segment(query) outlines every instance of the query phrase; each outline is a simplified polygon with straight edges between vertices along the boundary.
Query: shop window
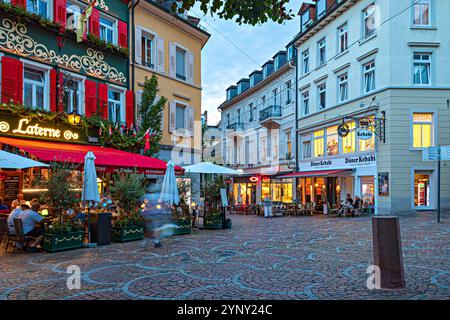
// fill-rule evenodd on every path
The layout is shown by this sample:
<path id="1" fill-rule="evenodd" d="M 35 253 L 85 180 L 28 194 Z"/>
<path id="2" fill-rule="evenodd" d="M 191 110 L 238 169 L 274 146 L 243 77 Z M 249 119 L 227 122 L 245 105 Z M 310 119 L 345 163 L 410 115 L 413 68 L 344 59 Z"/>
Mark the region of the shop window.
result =
<path id="1" fill-rule="evenodd" d="M 313 135 L 314 139 L 314 157 L 323 157 L 324 155 L 324 130 L 317 130 L 319 131 L 315 131 Z"/>
<path id="2" fill-rule="evenodd" d="M 292 180 L 290 179 L 272 179 L 271 182 L 272 201 L 278 202 L 291 203 L 292 203 Z"/>
<path id="3" fill-rule="evenodd" d="M 351 122 L 347 124 L 350 131 L 346 137 L 342 137 L 342 148 L 343 153 L 354 153 L 356 150 L 356 139 L 355 126 L 355 122 Z"/>
<path id="4" fill-rule="evenodd" d="M 104 41 L 111 43 L 116 44 L 116 38 L 115 33 L 116 28 L 115 25 L 115 21 L 110 20 L 104 17 L 100 17 L 100 31 L 99 38 Z"/>
<path id="5" fill-rule="evenodd" d="M 113 122 L 118 123 L 124 122 L 125 118 L 124 106 L 123 99 L 123 92 L 116 90 L 110 88 L 108 92 L 108 111 L 109 121 Z"/>
<path id="6" fill-rule="evenodd" d="M 433 130 L 433 113 L 413 113 L 413 148 L 426 148 L 434 145 Z"/>
<path id="7" fill-rule="evenodd" d="M 49 18 L 49 5 L 48 0 L 26 0 L 26 5 L 27 11 L 34 14 L 39 15 L 44 18 Z"/>
<path id="8" fill-rule="evenodd" d="M 327 155 L 330 156 L 334 156 L 338 154 L 339 152 L 339 146 L 338 142 L 339 138 L 338 137 L 337 126 L 332 126 L 334 127 L 327 128 Z"/>
<path id="9" fill-rule="evenodd" d="M 41 70 L 30 67 L 24 66 L 24 105 L 32 108 L 44 110 L 45 102 L 46 98 L 46 72 Z"/>
<path id="10" fill-rule="evenodd" d="M 431 172 L 424 172 L 416 171 L 414 174 L 414 205 L 416 208 L 425 207 L 431 207 L 431 200 L 430 196 L 431 186 Z"/>

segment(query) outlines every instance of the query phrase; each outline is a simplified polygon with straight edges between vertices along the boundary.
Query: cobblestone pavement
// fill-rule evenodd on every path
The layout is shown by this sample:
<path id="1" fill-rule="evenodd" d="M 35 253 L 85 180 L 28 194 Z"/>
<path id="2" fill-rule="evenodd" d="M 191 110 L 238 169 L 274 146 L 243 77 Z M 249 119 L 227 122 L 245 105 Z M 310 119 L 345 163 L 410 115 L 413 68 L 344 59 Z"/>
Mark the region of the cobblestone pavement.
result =
<path id="1" fill-rule="evenodd" d="M 0 253 L 0 299 L 347 299 L 450 299 L 450 247 L 450 216 L 444 216 L 444 223 L 438 224 L 434 222 L 434 214 L 426 213 L 410 217 L 401 217 L 400 221 L 407 289 L 399 291 L 367 290 L 366 285 L 366 268 L 372 263 L 371 217 L 351 218 L 285 217 L 268 220 L 253 216 L 231 216 L 234 227 L 230 230 L 195 230 L 192 235 L 174 237 L 164 240 L 162 248 L 154 249 L 150 239 L 140 241 L 94 248 L 73 250 L 59 253 L 22 253 L 10 254 Z M 65 269 L 70 265 L 78 265 L 82 270 L 81 290 L 69 290 L 66 285 L 67 274 Z"/>

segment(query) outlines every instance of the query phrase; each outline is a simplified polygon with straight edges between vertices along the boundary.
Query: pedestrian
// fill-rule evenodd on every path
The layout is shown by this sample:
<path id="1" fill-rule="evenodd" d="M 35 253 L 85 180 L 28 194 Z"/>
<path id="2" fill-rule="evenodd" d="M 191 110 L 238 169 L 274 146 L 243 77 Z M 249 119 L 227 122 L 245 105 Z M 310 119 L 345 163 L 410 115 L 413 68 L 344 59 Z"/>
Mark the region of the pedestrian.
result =
<path id="1" fill-rule="evenodd" d="M 267 219 L 273 217 L 272 210 L 272 203 L 270 198 L 268 197 L 270 196 L 266 196 L 264 200 L 264 217 Z"/>

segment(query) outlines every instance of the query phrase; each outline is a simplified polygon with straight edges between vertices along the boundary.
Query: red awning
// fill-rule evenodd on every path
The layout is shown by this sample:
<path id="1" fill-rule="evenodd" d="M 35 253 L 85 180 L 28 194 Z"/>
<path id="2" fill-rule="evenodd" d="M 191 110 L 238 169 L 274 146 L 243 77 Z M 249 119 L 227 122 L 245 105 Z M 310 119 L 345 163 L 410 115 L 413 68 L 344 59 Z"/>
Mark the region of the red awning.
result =
<path id="1" fill-rule="evenodd" d="M 21 139 L 0 137 L 0 143 L 8 144 L 23 150 L 35 156 L 40 160 L 44 162 L 65 162 L 79 164 L 83 164 L 85 156 L 88 151 L 92 151 L 96 157 L 95 163 L 98 171 L 116 172 L 120 171 L 137 169 L 138 173 L 153 174 L 164 174 L 166 169 L 166 162 L 162 160 L 119 150 L 98 146 L 73 144 Z M 185 172 L 183 168 L 176 166 L 175 169 L 178 174 Z"/>
<path id="2" fill-rule="evenodd" d="M 302 172 L 298 172 L 292 173 L 285 175 L 277 177 L 279 178 L 287 178 L 306 177 L 329 176 L 344 172 L 352 171 L 352 169 L 345 169 L 341 170 L 328 170 L 316 171 Z"/>

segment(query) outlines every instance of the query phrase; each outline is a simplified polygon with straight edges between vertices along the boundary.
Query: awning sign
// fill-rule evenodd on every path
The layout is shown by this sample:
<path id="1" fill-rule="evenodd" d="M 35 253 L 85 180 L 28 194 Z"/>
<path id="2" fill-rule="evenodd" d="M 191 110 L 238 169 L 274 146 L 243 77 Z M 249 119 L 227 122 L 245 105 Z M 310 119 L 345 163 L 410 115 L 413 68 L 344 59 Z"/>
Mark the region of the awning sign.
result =
<path id="1" fill-rule="evenodd" d="M 369 155 L 353 156 L 320 160 L 311 160 L 299 163 L 300 171 L 313 171 L 329 169 L 349 169 L 361 167 L 376 166 L 376 157 L 374 153 Z"/>

